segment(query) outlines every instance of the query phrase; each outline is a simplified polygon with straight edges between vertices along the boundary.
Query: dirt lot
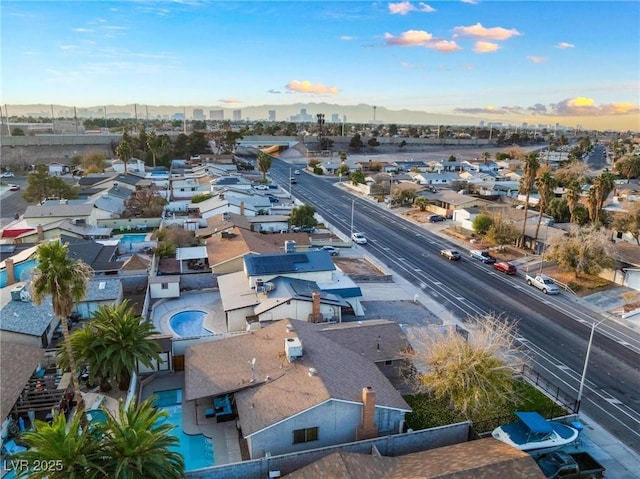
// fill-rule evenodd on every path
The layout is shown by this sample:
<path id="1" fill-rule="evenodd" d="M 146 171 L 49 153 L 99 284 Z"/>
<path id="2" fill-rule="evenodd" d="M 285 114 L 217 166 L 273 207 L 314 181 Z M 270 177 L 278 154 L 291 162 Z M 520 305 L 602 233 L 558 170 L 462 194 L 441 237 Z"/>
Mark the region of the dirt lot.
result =
<path id="1" fill-rule="evenodd" d="M 421 211 L 418 209 L 413 209 L 403 213 L 403 215 L 412 220 L 419 223 L 428 223 L 428 217 L 434 214 L 433 212 L 425 211 Z"/>
<path id="2" fill-rule="evenodd" d="M 370 275 L 384 276 L 385 274 L 368 261 L 361 258 L 334 258 L 334 262 L 345 274 Z"/>

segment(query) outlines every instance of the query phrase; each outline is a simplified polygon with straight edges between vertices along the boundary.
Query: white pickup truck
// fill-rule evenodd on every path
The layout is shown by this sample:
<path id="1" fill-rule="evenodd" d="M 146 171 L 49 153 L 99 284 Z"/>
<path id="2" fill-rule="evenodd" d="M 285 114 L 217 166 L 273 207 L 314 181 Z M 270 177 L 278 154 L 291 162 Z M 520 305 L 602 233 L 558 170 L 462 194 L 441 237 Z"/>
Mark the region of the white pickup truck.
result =
<path id="1" fill-rule="evenodd" d="M 545 275 L 532 275 L 526 274 L 526 281 L 528 285 L 532 285 L 539 289 L 546 294 L 559 294 L 559 287 L 555 284 L 551 278 Z"/>

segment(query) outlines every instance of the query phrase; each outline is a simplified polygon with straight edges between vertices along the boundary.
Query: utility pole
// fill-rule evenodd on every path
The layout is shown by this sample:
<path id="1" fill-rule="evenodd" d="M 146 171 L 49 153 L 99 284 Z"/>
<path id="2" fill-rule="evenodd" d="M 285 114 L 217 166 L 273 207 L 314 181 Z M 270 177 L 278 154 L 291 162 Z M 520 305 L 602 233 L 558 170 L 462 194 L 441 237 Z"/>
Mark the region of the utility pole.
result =
<path id="1" fill-rule="evenodd" d="M 350 228 L 350 241 L 352 241 L 353 234 L 354 230 L 354 217 L 355 203 L 355 199 L 352 199 L 351 219 Z"/>
<path id="2" fill-rule="evenodd" d="M 583 370 L 580 383 L 578 394 L 576 402 L 576 408 L 575 413 L 579 412 L 580 407 L 582 398 L 588 364 L 591 349 L 595 330 L 597 326 L 601 324 L 606 318 L 602 319 L 602 320 L 592 323 L 591 331 L 586 353 Z"/>

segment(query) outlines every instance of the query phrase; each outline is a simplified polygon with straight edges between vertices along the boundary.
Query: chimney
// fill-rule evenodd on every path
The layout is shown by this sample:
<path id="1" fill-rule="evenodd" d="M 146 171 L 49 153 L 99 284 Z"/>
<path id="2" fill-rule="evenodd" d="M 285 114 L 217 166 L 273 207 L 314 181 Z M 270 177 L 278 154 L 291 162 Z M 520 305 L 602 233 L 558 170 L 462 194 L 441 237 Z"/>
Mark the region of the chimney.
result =
<path id="1" fill-rule="evenodd" d="M 363 404 L 362 409 L 362 424 L 358 427 L 356 440 L 364 440 L 374 438 L 378 436 L 378 429 L 375 423 L 375 406 L 376 394 L 372 386 L 363 388 L 362 393 L 362 400 Z"/>
<path id="2" fill-rule="evenodd" d="M 312 312 L 309 316 L 309 322 L 313 322 L 315 323 L 322 322 L 323 318 L 320 309 L 320 296 L 321 298 L 320 292 L 314 291 L 312 294 Z"/>
<path id="3" fill-rule="evenodd" d="M 16 282 L 15 277 L 14 264 L 13 259 L 9 258 L 10 259 L 5 260 L 5 267 L 7 278 L 6 286 L 13 284 Z"/>
<path id="4" fill-rule="evenodd" d="M 37 241 L 40 242 L 44 241 L 44 233 L 43 226 L 42 224 L 38 224 L 37 227 Z"/>
<path id="5" fill-rule="evenodd" d="M 243 216 L 244 216 L 245 210 L 245 206 L 243 201 L 241 202 L 240 203 L 240 215 Z"/>

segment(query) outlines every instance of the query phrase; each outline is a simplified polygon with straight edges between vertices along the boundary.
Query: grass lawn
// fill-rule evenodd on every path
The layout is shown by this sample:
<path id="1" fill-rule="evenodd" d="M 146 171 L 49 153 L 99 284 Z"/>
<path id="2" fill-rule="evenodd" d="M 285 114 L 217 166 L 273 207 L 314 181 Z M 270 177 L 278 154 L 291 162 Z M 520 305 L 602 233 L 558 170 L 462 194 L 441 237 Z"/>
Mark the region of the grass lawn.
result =
<path id="1" fill-rule="evenodd" d="M 468 418 L 473 420 L 478 432 L 489 432 L 498 426 L 515 420 L 513 413 L 520 411 L 535 411 L 548 418 L 561 416 L 567 414 L 565 410 L 534 387 L 523 381 L 518 381 L 515 386 L 520 400 L 509 405 L 502 417 L 494 418 Z M 404 398 L 414 411 L 405 416 L 408 427 L 414 430 L 436 427 L 467 420 L 467 418 L 451 410 L 448 406 L 448 402 L 444 399 L 436 399 L 427 394 L 406 395 Z"/>

